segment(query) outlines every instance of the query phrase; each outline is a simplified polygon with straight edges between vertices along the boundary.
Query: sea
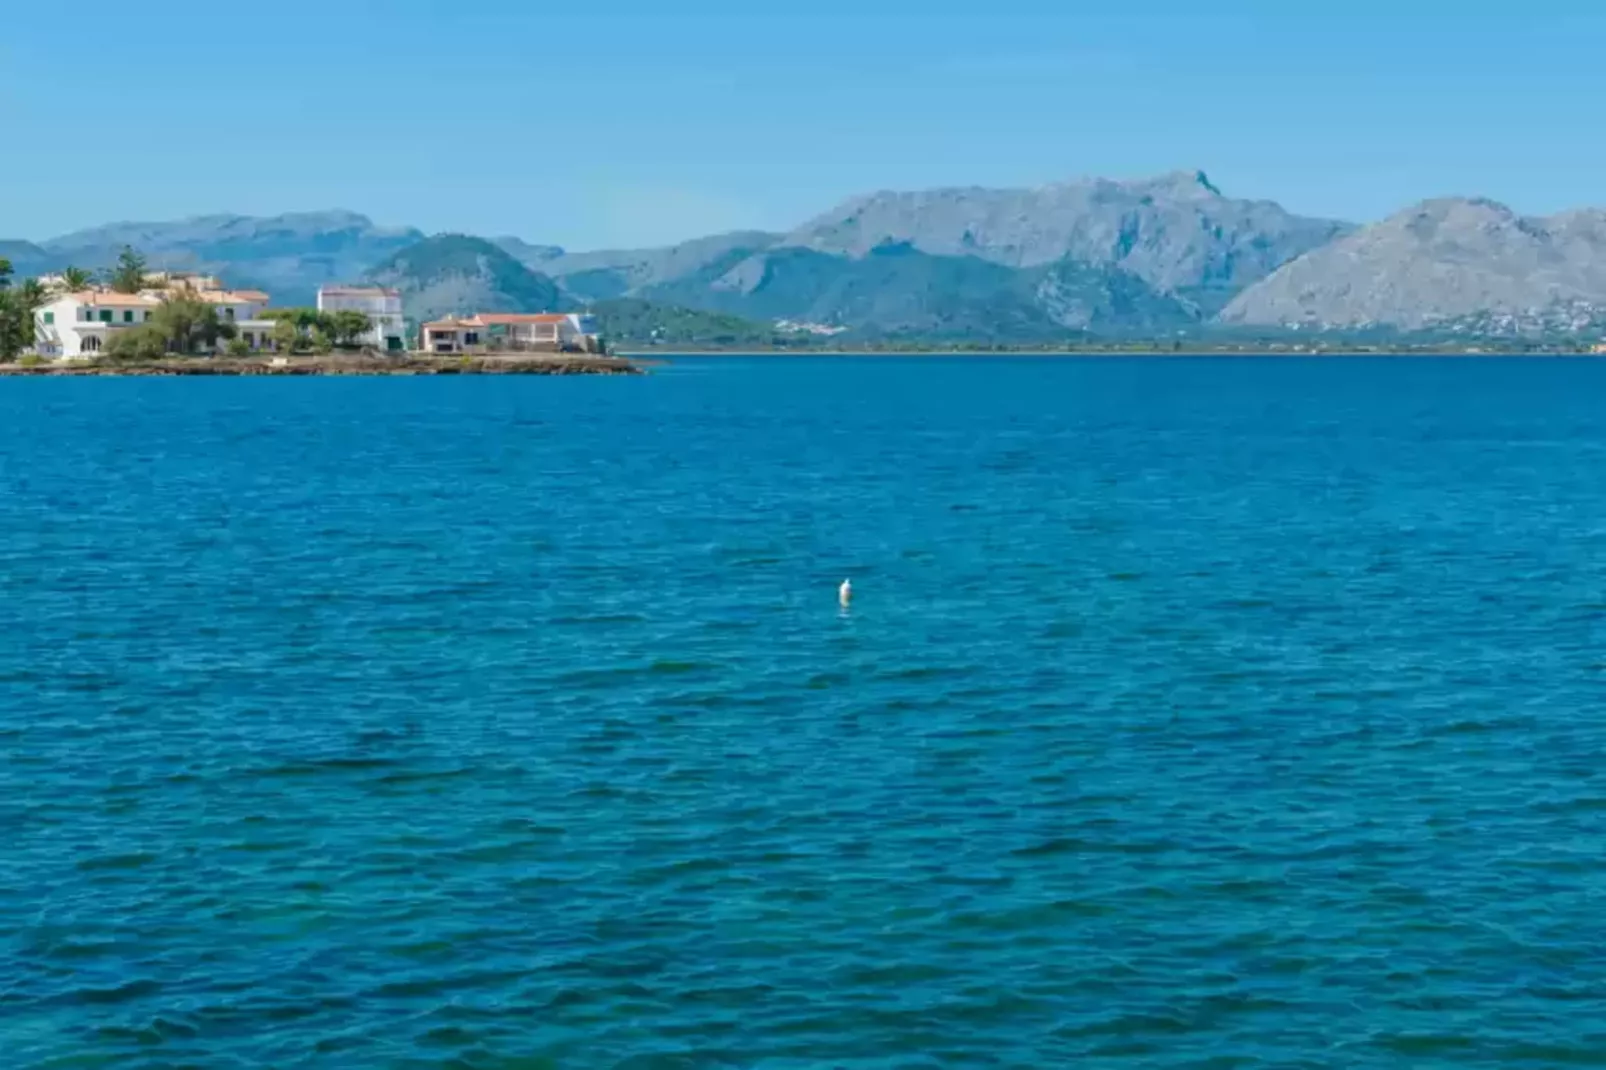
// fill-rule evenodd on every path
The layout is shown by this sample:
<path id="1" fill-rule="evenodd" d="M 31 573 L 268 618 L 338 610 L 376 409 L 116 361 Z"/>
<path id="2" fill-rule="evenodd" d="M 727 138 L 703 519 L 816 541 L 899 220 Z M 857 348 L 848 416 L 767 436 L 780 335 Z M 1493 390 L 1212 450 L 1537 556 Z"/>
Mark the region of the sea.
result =
<path id="1" fill-rule="evenodd" d="M 721 1068 L 1547 1068 L 1606 1065 L 1606 363 L 1587 359 L 753 358 L 673 358 L 643 377 L 9 380 L 0 393 L 0 1063 L 19 1070 Z"/>

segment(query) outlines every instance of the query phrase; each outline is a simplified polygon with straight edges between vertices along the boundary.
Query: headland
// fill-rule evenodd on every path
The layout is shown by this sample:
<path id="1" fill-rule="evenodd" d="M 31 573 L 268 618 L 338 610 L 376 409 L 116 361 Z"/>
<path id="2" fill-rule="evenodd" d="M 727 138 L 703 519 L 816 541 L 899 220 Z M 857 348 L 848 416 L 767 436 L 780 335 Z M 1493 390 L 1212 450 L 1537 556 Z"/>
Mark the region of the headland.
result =
<path id="1" fill-rule="evenodd" d="M 0 376 L 64 377 L 297 376 L 430 376 L 453 375 L 639 375 L 646 370 L 640 362 L 613 356 L 527 353 L 455 355 L 412 354 L 404 355 L 336 354 L 308 356 L 176 357 L 154 360 L 90 360 L 22 361 L 0 365 Z"/>

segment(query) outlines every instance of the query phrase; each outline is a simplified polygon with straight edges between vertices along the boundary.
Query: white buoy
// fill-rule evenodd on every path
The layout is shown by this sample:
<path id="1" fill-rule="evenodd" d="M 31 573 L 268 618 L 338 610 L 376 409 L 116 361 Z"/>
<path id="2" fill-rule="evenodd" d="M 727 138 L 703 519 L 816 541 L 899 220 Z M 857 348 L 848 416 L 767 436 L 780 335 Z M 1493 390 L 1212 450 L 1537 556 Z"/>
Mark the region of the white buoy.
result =
<path id="1" fill-rule="evenodd" d="M 850 580 L 844 579 L 839 589 L 839 602 L 841 607 L 845 609 L 849 607 L 852 599 L 853 590 Z"/>

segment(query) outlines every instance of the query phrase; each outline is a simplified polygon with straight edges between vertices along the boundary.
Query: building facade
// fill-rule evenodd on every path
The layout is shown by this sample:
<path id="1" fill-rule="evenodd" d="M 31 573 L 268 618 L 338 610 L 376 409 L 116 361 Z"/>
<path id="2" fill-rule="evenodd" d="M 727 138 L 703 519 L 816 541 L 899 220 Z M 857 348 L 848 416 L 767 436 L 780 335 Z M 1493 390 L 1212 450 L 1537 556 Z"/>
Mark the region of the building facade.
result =
<path id="1" fill-rule="evenodd" d="M 362 313 L 368 317 L 372 325 L 370 331 L 358 337 L 357 342 L 388 352 L 399 352 L 406 348 L 406 330 L 400 291 L 378 287 L 342 286 L 326 286 L 318 291 L 317 306 L 318 312 L 353 311 Z"/>
<path id="2" fill-rule="evenodd" d="M 499 352 L 600 352 L 601 344 L 593 317 L 583 314 L 525 314 L 479 313 L 469 317 L 452 317 L 423 324 L 420 331 L 420 348 L 428 353 L 453 354 Z"/>
<path id="3" fill-rule="evenodd" d="M 165 291 L 146 291 L 134 295 L 94 290 L 57 294 L 36 312 L 35 351 L 41 356 L 55 358 L 91 358 L 104 351 L 116 333 L 147 323 L 167 295 Z M 268 304 L 269 296 L 259 291 L 184 291 L 180 295 L 216 306 L 220 321 L 233 325 L 237 336 L 254 350 L 268 348 L 274 322 L 260 318 L 262 309 Z"/>

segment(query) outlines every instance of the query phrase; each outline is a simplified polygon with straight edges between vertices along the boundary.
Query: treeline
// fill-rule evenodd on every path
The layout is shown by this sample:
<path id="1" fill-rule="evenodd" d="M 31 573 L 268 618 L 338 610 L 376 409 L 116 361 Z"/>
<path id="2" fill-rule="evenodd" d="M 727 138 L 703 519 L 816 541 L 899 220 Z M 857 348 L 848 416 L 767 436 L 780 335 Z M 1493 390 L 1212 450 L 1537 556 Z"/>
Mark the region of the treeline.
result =
<path id="1" fill-rule="evenodd" d="M 180 292 L 167 295 L 145 323 L 114 333 L 105 351 L 112 359 L 155 360 L 174 355 L 203 355 L 217 352 L 220 345 L 229 356 L 246 356 L 253 350 L 239 334 L 239 326 L 220 317 L 215 306 Z M 259 315 L 275 324 L 264 340 L 279 354 L 328 353 L 338 347 L 355 348 L 360 337 L 372 328 L 370 317 L 352 310 L 327 313 L 308 308 L 264 309 Z"/>

